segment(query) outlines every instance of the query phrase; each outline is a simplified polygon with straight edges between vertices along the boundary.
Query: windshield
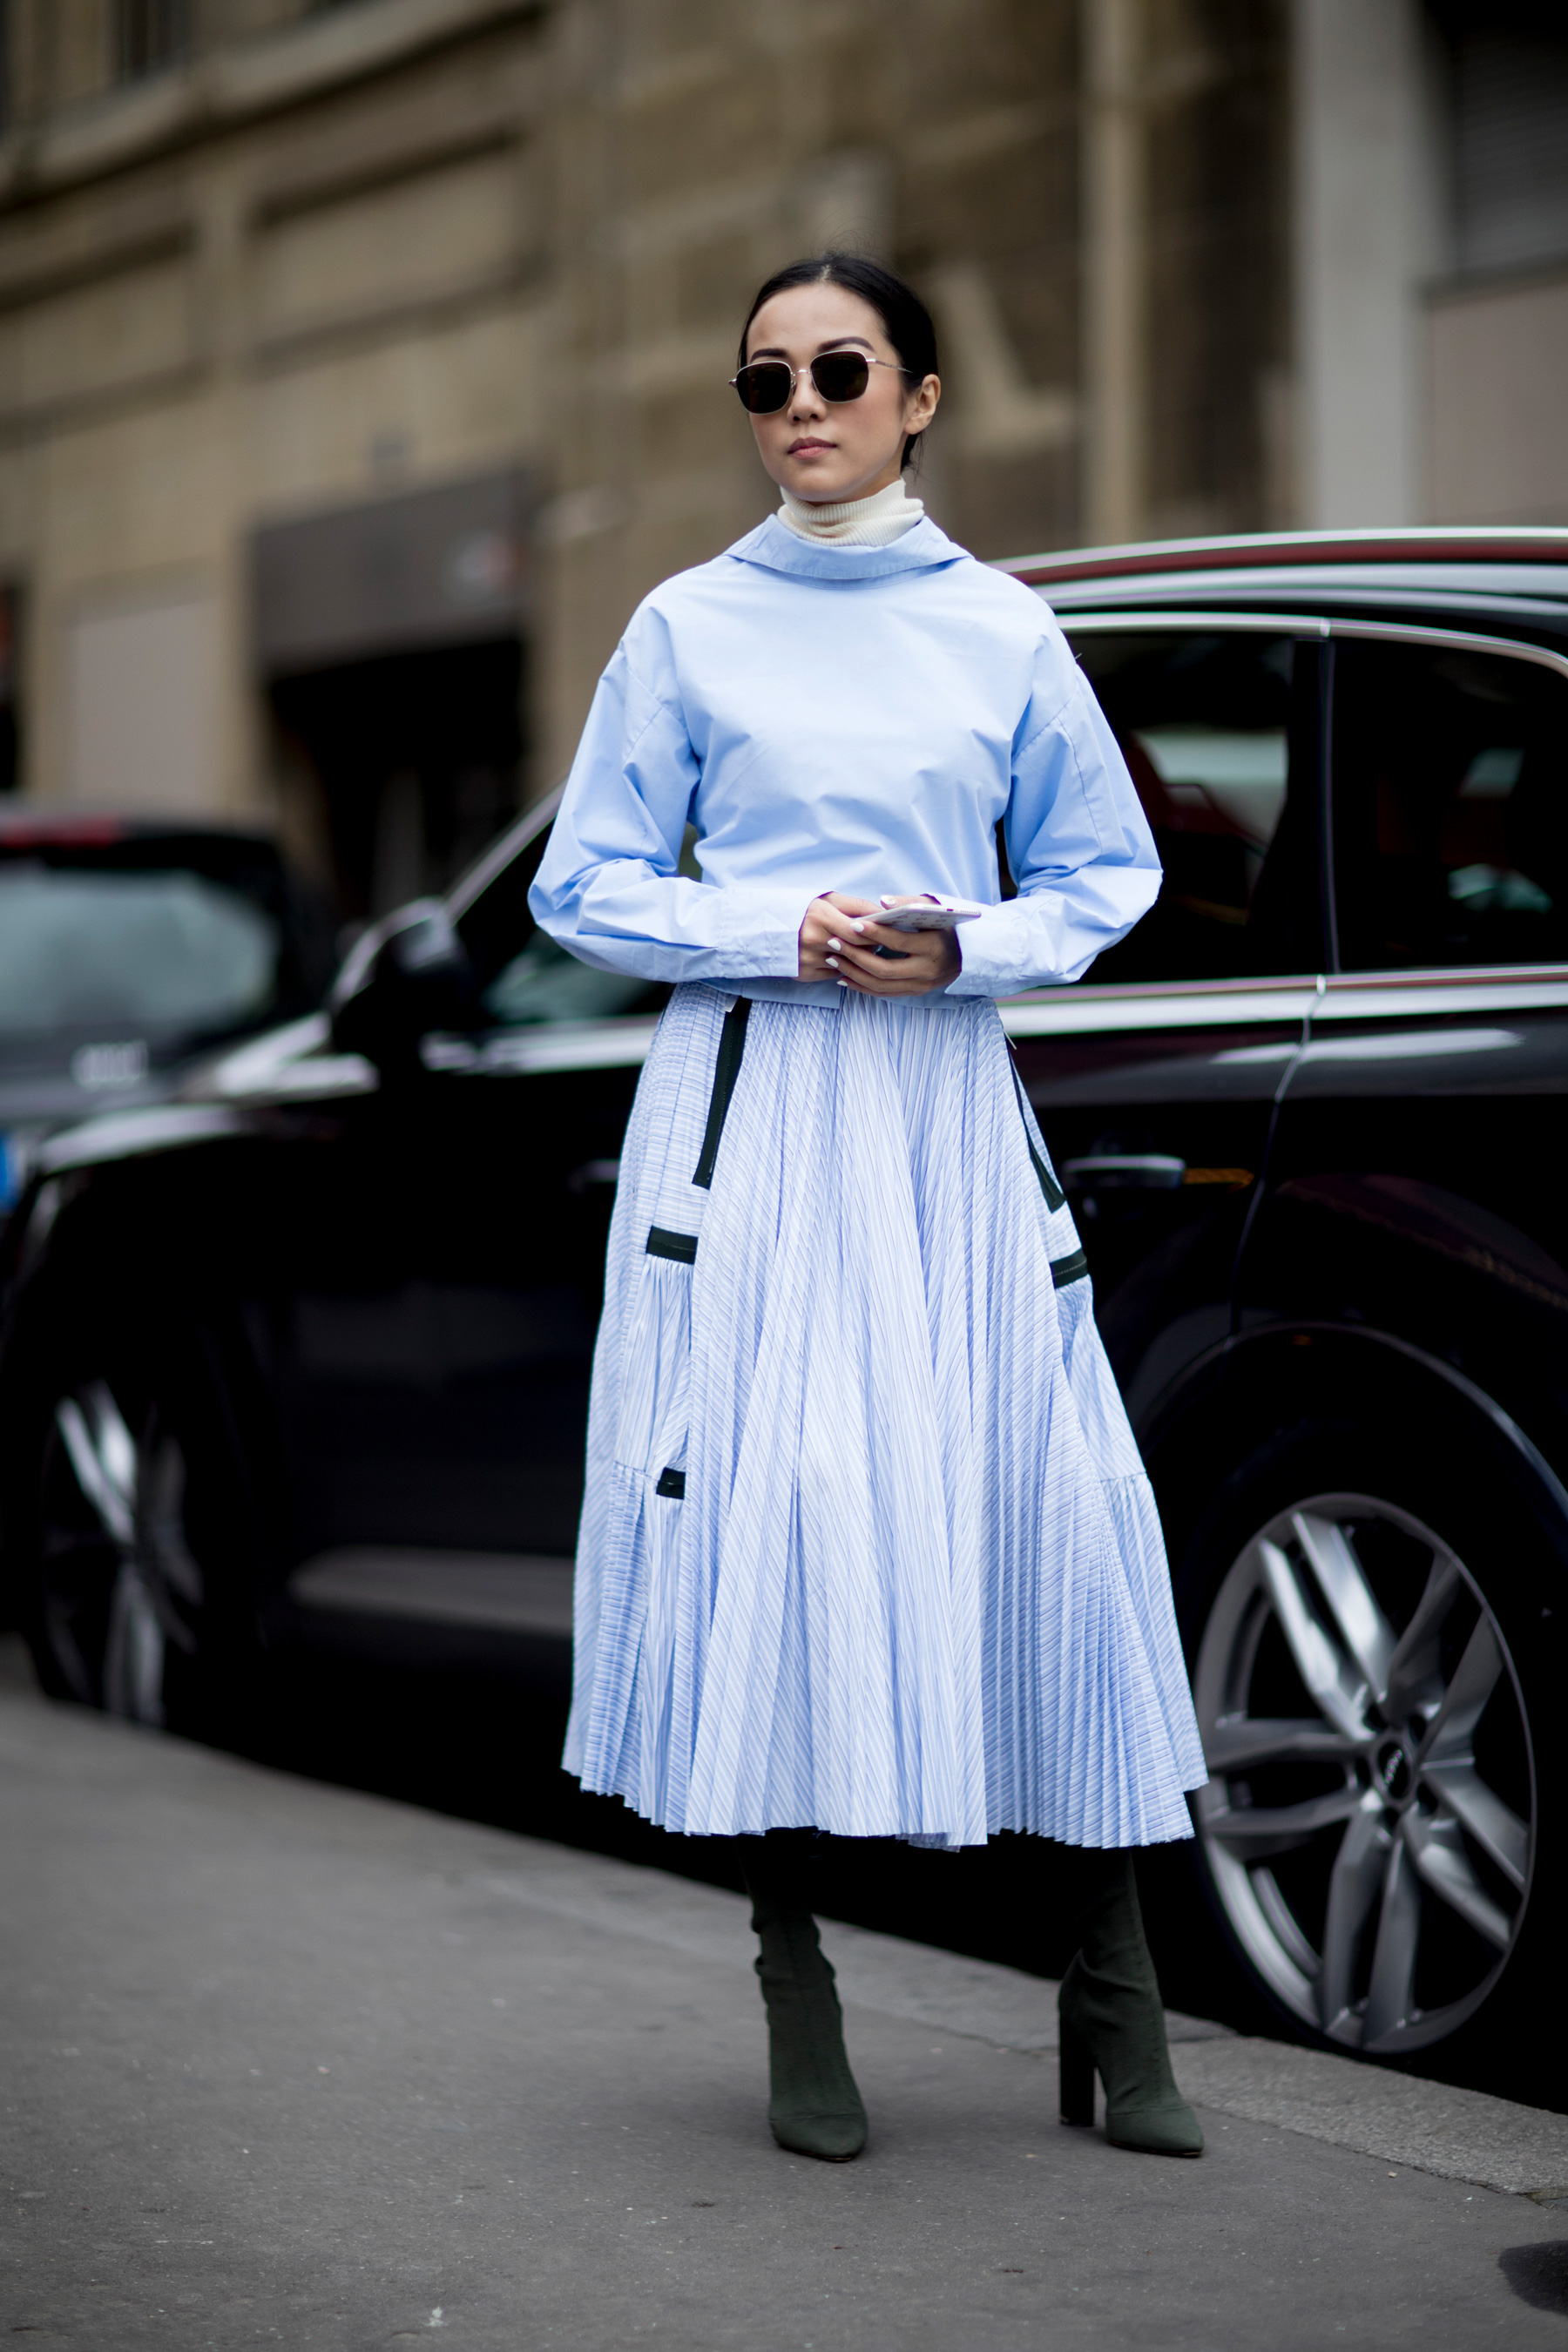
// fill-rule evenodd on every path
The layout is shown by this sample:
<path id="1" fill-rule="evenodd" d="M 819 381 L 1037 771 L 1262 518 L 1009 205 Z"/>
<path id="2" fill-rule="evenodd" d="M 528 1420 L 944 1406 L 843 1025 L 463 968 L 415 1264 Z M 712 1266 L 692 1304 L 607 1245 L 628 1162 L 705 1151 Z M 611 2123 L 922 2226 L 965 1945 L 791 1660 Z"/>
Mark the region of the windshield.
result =
<path id="1" fill-rule="evenodd" d="M 220 1032 L 265 1015 L 275 996 L 280 940 L 279 921 L 248 898 L 191 871 L 64 870 L 32 862 L 0 866 L 0 1034 L 91 1029 Z"/>

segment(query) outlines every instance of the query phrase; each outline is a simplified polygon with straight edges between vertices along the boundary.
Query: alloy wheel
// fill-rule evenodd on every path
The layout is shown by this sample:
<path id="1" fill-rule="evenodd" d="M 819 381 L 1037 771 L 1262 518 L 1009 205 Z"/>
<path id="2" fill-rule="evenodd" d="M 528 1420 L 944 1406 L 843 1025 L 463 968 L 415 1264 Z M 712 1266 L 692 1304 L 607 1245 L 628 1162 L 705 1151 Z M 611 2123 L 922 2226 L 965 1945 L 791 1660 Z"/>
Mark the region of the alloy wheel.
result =
<path id="1" fill-rule="evenodd" d="M 1524 1921 L 1535 1840 L 1534 1765 L 1520 1683 L 1500 1624 L 1469 1571 L 1442 1539 L 1405 1510 L 1363 1495 L 1310 1497 L 1272 1517 L 1242 1549 L 1222 1581 L 1198 1645 L 1194 1690 L 1211 1780 L 1194 1802 L 1204 1863 L 1234 1939 L 1271 1993 L 1297 2020 L 1334 2042 L 1372 2054 L 1394 2057 L 1447 2038 L 1480 2007 L 1499 1979 Z"/>
<path id="2" fill-rule="evenodd" d="M 122 1717 L 154 1726 L 163 1725 L 164 1674 L 170 1646 L 194 1654 L 204 1580 L 186 1540 L 184 1520 L 185 1464 L 181 1445 L 151 1405 L 138 1418 L 135 1434 L 107 1381 L 92 1379 L 58 1401 L 44 1462 L 40 1562 L 45 1637 L 60 1675 L 73 1697 Z"/>

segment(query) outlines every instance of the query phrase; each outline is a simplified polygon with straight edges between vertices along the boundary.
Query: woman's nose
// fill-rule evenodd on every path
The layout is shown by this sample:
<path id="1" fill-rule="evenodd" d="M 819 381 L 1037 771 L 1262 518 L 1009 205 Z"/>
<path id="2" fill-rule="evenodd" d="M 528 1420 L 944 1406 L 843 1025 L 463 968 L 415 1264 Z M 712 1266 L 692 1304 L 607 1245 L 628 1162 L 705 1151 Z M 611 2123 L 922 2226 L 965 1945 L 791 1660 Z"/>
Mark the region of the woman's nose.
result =
<path id="1" fill-rule="evenodd" d="M 803 370 L 795 383 L 788 409 L 793 421 L 805 421 L 820 416 L 824 412 L 824 404 L 808 371 Z"/>

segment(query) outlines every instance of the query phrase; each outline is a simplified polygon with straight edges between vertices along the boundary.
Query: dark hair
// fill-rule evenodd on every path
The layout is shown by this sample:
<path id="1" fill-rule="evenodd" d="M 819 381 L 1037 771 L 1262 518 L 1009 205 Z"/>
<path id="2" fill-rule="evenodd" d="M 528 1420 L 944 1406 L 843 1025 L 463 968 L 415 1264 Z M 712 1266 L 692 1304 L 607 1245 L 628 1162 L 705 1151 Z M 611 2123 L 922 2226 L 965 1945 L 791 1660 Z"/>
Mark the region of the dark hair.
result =
<path id="1" fill-rule="evenodd" d="M 908 284 L 877 261 L 859 255 L 830 250 L 813 258 L 798 261 L 773 274 L 759 289 L 748 311 L 740 339 L 739 365 L 746 365 L 749 331 L 759 310 L 776 295 L 797 287 L 822 284 L 834 285 L 859 298 L 878 314 L 907 379 L 917 386 L 928 375 L 940 373 L 934 325 L 926 306 Z M 907 436 L 900 462 L 906 468 L 917 454 L 921 434 Z"/>

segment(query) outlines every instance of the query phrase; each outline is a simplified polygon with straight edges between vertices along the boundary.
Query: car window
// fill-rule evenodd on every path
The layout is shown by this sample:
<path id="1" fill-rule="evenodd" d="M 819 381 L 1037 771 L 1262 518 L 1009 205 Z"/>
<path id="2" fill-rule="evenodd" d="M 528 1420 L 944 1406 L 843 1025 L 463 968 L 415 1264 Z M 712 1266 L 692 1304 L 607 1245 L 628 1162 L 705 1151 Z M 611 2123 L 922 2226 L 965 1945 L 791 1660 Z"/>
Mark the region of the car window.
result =
<path id="1" fill-rule="evenodd" d="M 1344 639 L 1332 648 L 1331 741 L 1336 916 L 1341 965 L 1348 971 L 1568 960 L 1568 680 L 1539 663 L 1454 647 Z"/>
<path id="2" fill-rule="evenodd" d="M 17 859 L 0 864 L 0 1035 L 113 1029 L 142 1032 L 220 1033 L 265 1016 L 275 1005 L 281 931 L 278 919 L 236 890 L 192 871 L 72 871 L 37 860 Z"/>
<path id="3" fill-rule="evenodd" d="M 669 986 L 595 969 L 580 961 L 532 924 L 526 896 L 550 839 L 547 826 L 530 838 L 458 920 L 458 930 L 485 982 L 481 1002 L 490 1023 L 501 1027 L 594 1020 L 658 1011 L 669 996 Z M 695 877 L 690 828 L 679 870 Z"/>
<path id="4" fill-rule="evenodd" d="M 1318 970 L 1322 960 L 1317 847 L 1316 646 L 1266 632 L 1072 630 L 1068 635 L 1122 750 L 1165 869 L 1159 900 L 1126 940 L 1096 961 L 1090 982 L 1222 978 Z"/>
<path id="5" fill-rule="evenodd" d="M 660 1006 L 668 990 L 652 988 L 647 981 L 596 970 L 579 961 L 545 933 L 536 930 L 524 948 L 508 962 L 485 992 L 482 1003 L 491 1021 L 500 1026 L 599 1019 Z"/>

